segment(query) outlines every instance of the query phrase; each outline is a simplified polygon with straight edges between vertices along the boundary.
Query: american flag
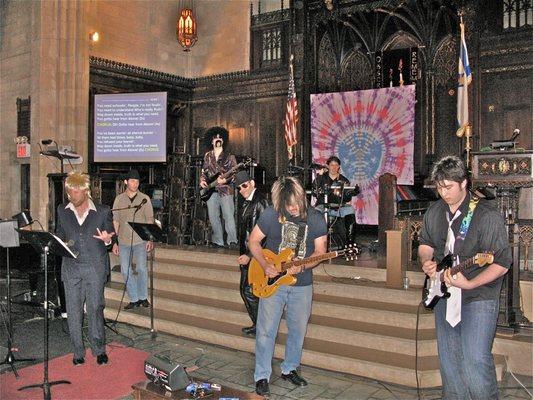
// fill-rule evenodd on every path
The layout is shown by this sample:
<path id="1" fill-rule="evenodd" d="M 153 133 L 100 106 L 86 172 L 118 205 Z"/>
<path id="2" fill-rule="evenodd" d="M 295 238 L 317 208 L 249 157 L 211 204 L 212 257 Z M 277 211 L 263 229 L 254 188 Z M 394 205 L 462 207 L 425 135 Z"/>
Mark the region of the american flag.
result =
<path id="1" fill-rule="evenodd" d="M 285 137 L 287 144 L 289 155 L 289 159 L 293 158 L 292 157 L 292 148 L 297 142 L 297 124 L 299 116 L 298 113 L 298 106 L 295 88 L 293 72 L 292 59 L 291 55 L 290 71 L 289 80 L 289 86 L 287 102 L 287 106 L 285 120 Z"/>
<path id="2" fill-rule="evenodd" d="M 460 47 L 460 52 L 458 66 L 458 79 L 457 102 L 457 116 L 458 130 L 457 135 L 461 136 L 469 123 L 468 102 L 468 86 L 472 80 L 472 72 L 469 63 L 465 37 L 465 28 L 461 16 L 460 29 L 461 38 Z"/>

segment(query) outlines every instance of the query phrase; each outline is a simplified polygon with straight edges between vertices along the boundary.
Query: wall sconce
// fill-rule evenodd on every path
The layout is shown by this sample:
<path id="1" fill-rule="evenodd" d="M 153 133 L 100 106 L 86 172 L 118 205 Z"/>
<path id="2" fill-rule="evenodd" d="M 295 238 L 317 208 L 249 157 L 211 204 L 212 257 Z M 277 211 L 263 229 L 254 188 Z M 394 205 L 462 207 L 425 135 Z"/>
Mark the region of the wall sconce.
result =
<path id="1" fill-rule="evenodd" d="M 99 33 L 96 31 L 89 33 L 89 40 L 94 43 L 99 41 Z"/>
<path id="2" fill-rule="evenodd" d="M 183 8 L 181 11 L 180 16 L 177 23 L 177 38 L 179 42 L 184 49 L 184 51 L 190 51 L 190 48 L 193 47 L 197 40 L 197 26 L 196 19 L 193 14 L 192 8 Z"/>

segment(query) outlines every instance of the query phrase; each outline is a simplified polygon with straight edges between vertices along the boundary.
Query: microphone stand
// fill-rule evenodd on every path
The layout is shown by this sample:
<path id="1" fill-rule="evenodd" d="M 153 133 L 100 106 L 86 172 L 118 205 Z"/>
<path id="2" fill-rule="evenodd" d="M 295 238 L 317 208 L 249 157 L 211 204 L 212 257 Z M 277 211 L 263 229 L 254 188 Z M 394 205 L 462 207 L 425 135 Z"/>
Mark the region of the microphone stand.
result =
<path id="1" fill-rule="evenodd" d="M 124 292 L 123 292 L 121 301 L 119 306 L 119 310 L 115 320 L 111 323 L 104 318 L 104 325 L 113 332 L 118 335 L 119 334 L 115 327 L 119 315 L 121 311 L 122 300 L 124 296 Z M 141 203 L 141 204 L 133 206 L 131 205 L 112 209 L 109 211 L 118 211 L 127 210 L 135 208 L 133 217 L 133 221 L 135 221 L 135 215 L 145 203 Z M 124 283 L 124 291 L 128 290 L 127 289 L 127 281 L 129 277 L 129 272 L 131 267 L 133 252 L 131 249 L 132 246 L 130 246 L 130 253 L 128 269 L 128 274 Z M 132 235 L 132 242 L 133 240 L 133 233 Z"/>

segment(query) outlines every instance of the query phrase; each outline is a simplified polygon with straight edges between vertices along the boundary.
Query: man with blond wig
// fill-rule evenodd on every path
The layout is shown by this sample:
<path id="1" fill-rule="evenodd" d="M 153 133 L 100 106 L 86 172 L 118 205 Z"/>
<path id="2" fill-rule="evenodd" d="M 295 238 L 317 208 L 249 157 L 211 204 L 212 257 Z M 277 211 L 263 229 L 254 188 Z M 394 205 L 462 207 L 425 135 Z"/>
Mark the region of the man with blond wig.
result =
<path id="1" fill-rule="evenodd" d="M 112 220 L 112 214 L 108 206 L 93 203 L 90 194 L 90 180 L 88 175 L 73 171 L 66 177 L 65 186 L 69 203 L 59 205 L 57 212 L 57 225 L 56 234 L 63 239 L 78 258 L 64 258 L 62 263 L 61 274 L 65 288 L 66 304 L 70 337 L 73 348 L 73 365 L 84 364 L 85 348 L 83 340 L 82 328 L 85 303 L 88 320 L 88 337 L 92 351 L 99 365 L 108 363 L 108 358 L 105 347 L 104 306 L 104 286 L 110 271 L 107 247 L 111 245 L 114 232 Z"/>
<path id="2" fill-rule="evenodd" d="M 256 394 L 269 395 L 269 382 L 272 369 L 272 359 L 280 321 L 284 310 L 286 315 L 287 335 L 284 360 L 281 364 L 281 378 L 290 382 L 296 386 L 306 386 L 308 382 L 297 374 L 301 359 L 303 343 L 311 310 L 313 290 L 312 281 L 313 281 L 312 270 L 317 264 L 303 266 L 294 266 L 288 269 L 287 273 L 297 278 L 296 284 L 289 286 L 281 285 L 272 296 L 260 299 L 256 329 L 255 368 L 254 379 L 256 383 Z M 327 244 L 327 227 L 322 214 L 308 205 L 305 192 L 300 182 L 295 177 L 282 177 L 273 184 L 271 195 L 273 206 L 264 210 L 249 237 L 248 246 L 253 256 L 263 269 L 267 277 L 274 278 L 279 274 L 278 270 L 263 257 L 261 242 L 265 239 L 265 248 L 275 253 L 288 248 L 293 249 L 296 258 L 306 258 L 326 253 Z"/>

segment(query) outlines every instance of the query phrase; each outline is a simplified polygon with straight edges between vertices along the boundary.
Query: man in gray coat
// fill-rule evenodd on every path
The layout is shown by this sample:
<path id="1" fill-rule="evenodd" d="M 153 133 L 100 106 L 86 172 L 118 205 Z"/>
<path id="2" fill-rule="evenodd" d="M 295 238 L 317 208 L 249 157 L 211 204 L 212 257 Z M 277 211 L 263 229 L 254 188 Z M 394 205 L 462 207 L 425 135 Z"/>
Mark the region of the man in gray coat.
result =
<path id="1" fill-rule="evenodd" d="M 65 289 L 67 314 L 70 337 L 73 348 L 73 365 L 84 364 L 85 350 L 82 333 L 82 328 L 85 304 L 88 318 L 89 340 L 92 349 L 92 353 L 97 359 L 97 364 L 104 364 L 108 362 L 108 358 L 105 348 L 104 305 L 104 286 L 110 271 L 107 247 L 111 244 L 114 231 L 112 220 L 112 214 L 108 206 L 95 204 L 90 197 L 90 180 L 88 175 L 73 171 L 66 179 L 65 186 L 69 203 L 60 205 L 57 210 L 58 216 L 56 234 L 67 243 L 72 251 L 77 254 L 77 258 L 63 258 L 61 274 Z"/>

